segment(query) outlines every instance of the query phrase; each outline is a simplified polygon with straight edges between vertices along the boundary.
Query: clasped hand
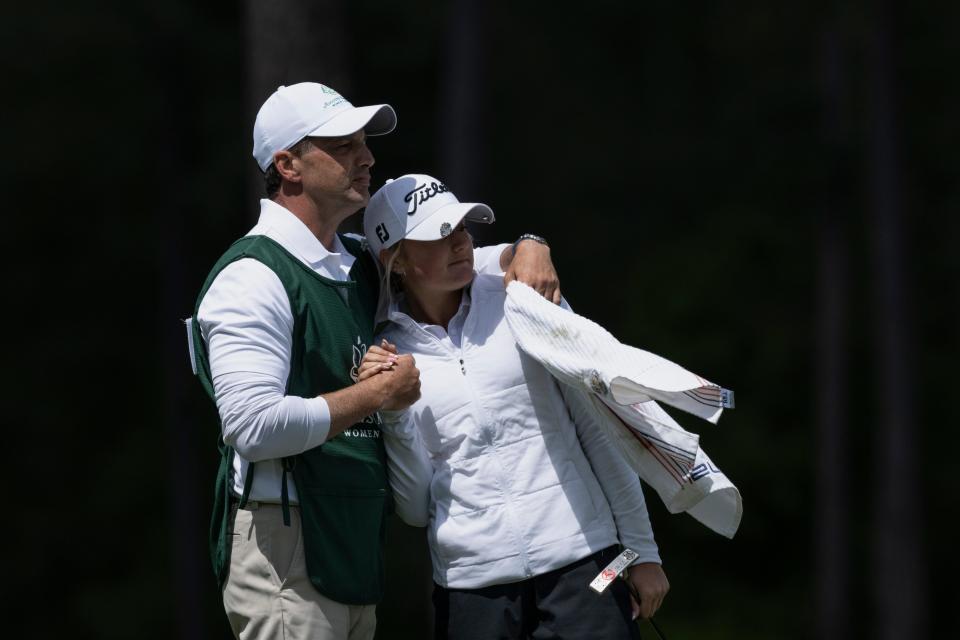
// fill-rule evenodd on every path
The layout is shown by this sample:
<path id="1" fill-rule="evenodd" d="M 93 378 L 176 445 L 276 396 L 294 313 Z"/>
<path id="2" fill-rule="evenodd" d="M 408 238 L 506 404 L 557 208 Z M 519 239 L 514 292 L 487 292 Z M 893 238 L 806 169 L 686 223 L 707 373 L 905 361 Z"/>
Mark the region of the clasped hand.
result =
<path id="1" fill-rule="evenodd" d="M 387 398 L 381 409 L 389 411 L 398 411 L 406 408 L 418 400 L 420 396 L 420 386 L 419 371 L 415 365 L 415 360 L 412 355 L 398 355 L 396 346 L 382 339 L 382 344 L 369 347 L 358 369 L 358 382 L 368 380 L 379 374 L 385 374 L 383 381 Z"/>

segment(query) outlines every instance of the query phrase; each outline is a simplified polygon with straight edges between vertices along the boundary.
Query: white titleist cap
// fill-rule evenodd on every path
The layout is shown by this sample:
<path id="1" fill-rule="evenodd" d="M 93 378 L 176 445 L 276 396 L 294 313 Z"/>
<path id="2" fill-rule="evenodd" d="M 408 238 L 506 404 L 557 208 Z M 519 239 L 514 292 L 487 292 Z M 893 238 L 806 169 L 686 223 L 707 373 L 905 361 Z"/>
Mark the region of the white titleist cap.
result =
<path id="1" fill-rule="evenodd" d="M 364 214 L 364 231 L 371 250 L 378 257 L 381 249 L 390 247 L 403 239 L 426 241 L 440 240 L 450 235 L 463 219 L 484 223 L 491 223 L 495 220 L 493 212 L 487 205 L 478 203 L 461 203 L 445 185 L 435 178 L 420 174 L 408 174 L 394 180 L 387 180 L 386 184 L 371 197 Z"/>
<path id="2" fill-rule="evenodd" d="M 262 105 L 255 120 L 253 138 L 253 155 L 261 169 L 265 171 L 273 161 L 273 155 L 278 151 L 286 150 L 307 136 L 334 137 L 351 135 L 363 128 L 369 136 L 389 133 L 396 127 L 397 117 L 392 107 L 385 104 L 360 107 L 355 107 L 335 90 L 319 83 L 306 82 L 288 86 L 280 86 Z"/>

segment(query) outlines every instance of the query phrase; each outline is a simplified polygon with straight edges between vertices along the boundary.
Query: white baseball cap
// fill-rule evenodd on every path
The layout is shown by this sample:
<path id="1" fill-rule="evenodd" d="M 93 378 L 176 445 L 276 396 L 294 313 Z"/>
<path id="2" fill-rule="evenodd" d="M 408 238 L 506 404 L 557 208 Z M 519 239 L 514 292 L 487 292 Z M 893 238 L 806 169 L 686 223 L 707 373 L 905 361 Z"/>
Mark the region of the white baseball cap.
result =
<path id="1" fill-rule="evenodd" d="M 451 191 L 440 181 L 430 176 L 421 174 L 408 174 L 389 181 L 371 197 L 364 214 L 364 231 L 371 250 L 375 256 L 379 256 L 380 251 L 393 245 L 403 239 L 426 241 L 439 240 L 449 235 L 464 218 L 473 222 L 492 223 L 495 219 L 493 212 L 487 205 L 479 203 L 461 203 Z"/>
<path id="2" fill-rule="evenodd" d="M 253 155 L 261 169 L 265 171 L 271 165 L 275 152 L 288 149 L 307 136 L 328 137 L 348 136 L 362 129 L 371 136 L 389 133 L 396 127 L 397 117 L 392 107 L 385 104 L 360 107 L 355 107 L 335 90 L 319 83 L 305 82 L 287 86 L 280 86 L 262 105 L 256 117 L 253 135 Z"/>

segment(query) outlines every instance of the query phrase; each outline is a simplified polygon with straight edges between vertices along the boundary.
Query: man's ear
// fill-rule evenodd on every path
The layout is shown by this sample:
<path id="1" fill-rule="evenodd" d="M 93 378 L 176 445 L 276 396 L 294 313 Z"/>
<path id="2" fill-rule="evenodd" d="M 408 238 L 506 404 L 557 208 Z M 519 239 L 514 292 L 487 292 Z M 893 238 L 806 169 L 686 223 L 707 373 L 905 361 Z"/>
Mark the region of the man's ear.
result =
<path id="1" fill-rule="evenodd" d="M 296 158 L 290 151 L 285 150 L 275 152 L 273 158 L 275 167 L 282 178 L 288 182 L 297 183 L 301 182 L 301 176 L 299 168 L 295 162 Z"/>

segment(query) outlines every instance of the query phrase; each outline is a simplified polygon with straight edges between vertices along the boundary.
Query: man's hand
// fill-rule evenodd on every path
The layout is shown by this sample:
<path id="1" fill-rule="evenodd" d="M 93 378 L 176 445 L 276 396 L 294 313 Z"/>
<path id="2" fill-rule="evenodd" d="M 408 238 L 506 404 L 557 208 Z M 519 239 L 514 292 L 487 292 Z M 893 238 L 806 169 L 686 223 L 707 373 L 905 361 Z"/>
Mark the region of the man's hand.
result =
<path id="1" fill-rule="evenodd" d="M 639 618 L 648 619 L 654 615 L 661 605 L 669 589 L 669 583 L 660 565 L 655 563 L 641 563 L 628 568 L 628 580 L 631 593 L 632 610 L 634 619 Z M 639 595 L 639 602 L 636 600 Z"/>
<path id="2" fill-rule="evenodd" d="M 329 440 L 364 418 L 380 410 L 397 411 L 404 410 L 420 398 L 419 372 L 412 355 L 397 355 L 395 346 L 383 341 L 380 346 L 371 346 L 359 367 L 357 382 L 337 391 L 323 394 L 330 412 Z"/>
<path id="3" fill-rule="evenodd" d="M 371 346 L 367 351 L 358 370 L 358 383 L 380 374 L 386 376 L 377 380 L 387 400 L 380 409 L 390 411 L 398 411 L 406 408 L 415 402 L 420 396 L 419 370 L 415 366 L 415 359 L 410 355 L 398 355 L 395 344 L 382 340 L 380 346 Z"/>
<path id="4" fill-rule="evenodd" d="M 516 247 L 505 250 L 501 256 L 501 265 L 505 272 L 504 282 L 505 286 L 515 279 L 530 286 L 547 299 L 559 305 L 561 298 L 558 275 L 550 257 L 550 250 L 548 246 L 532 240 L 522 240 Z"/>
<path id="5" fill-rule="evenodd" d="M 381 371 L 378 379 L 385 384 L 386 401 L 380 409 L 390 411 L 399 411 L 405 409 L 415 402 L 420 398 L 420 386 L 419 371 L 416 367 L 413 355 L 399 355 L 396 362 L 390 369 Z"/>

